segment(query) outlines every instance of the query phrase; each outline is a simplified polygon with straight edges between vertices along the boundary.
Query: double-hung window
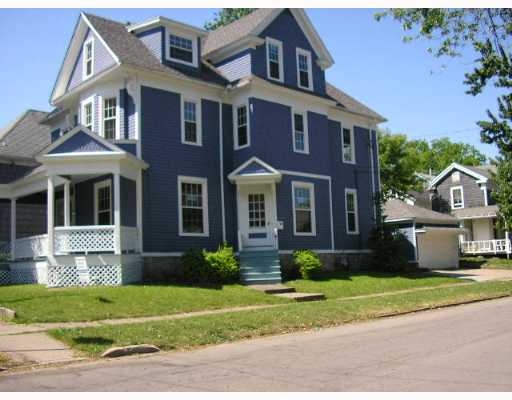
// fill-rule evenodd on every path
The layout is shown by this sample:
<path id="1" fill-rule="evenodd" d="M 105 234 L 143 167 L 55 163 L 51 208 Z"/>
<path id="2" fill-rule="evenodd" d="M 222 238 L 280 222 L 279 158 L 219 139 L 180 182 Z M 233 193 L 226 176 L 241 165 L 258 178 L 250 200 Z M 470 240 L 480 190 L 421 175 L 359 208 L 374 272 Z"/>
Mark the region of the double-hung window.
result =
<path id="1" fill-rule="evenodd" d="M 353 130 L 348 128 L 342 128 L 342 154 L 343 162 L 355 164 L 355 154 L 354 139 Z"/>
<path id="2" fill-rule="evenodd" d="M 183 35 L 169 34 L 168 36 L 169 40 L 168 55 L 169 59 L 182 63 L 190 65 L 196 65 L 196 59 L 195 38 L 184 37 Z"/>
<path id="3" fill-rule="evenodd" d="M 303 182 L 292 182 L 292 195 L 294 219 L 294 235 L 301 236 L 315 236 L 316 234 L 315 209 L 314 192 L 314 184 Z"/>
<path id="4" fill-rule="evenodd" d="M 95 196 L 94 200 L 95 210 L 95 225 L 112 225 L 112 203 L 111 180 L 104 180 L 106 181 L 99 182 L 94 185 Z"/>
<path id="5" fill-rule="evenodd" d="M 248 125 L 248 108 L 245 104 L 236 107 L 235 118 L 235 149 L 239 149 L 250 145 L 250 141 Z"/>
<path id="6" fill-rule="evenodd" d="M 81 123 L 87 128 L 92 131 L 94 126 L 94 115 L 93 100 L 91 99 L 92 100 L 88 100 L 82 104 Z"/>
<path id="7" fill-rule="evenodd" d="M 179 213 L 180 235 L 185 236 L 208 236 L 208 221 L 207 180 L 202 178 L 178 176 Z"/>
<path id="8" fill-rule="evenodd" d="M 451 187 L 450 191 L 451 195 L 451 208 L 454 209 L 459 209 L 464 208 L 463 187 L 461 186 L 457 186 L 455 187 Z"/>
<path id="9" fill-rule="evenodd" d="M 116 128 L 117 112 L 117 99 L 114 97 L 108 98 L 103 99 L 103 136 L 107 139 L 116 139 L 116 132 L 117 126 Z"/>
<path id="10" fill-rule="evenodd" d="M 312 90 L 313 86 L 312 81 L 312 71 L 311 52 L 303 49 L 297 48 L 296 52 L 297 64 L 297 83 L 299 87 L 305 89 Z"/>
<path id="11" fill-rule="evenodd" d="M 267 74 L 268 78 L 282 82 L 283 80 L 283 57 L 282 42 L 271 38 L 266 38 L 267 62 Z"/>
<path id="12" fill-rule="evenodd" d="M 293 150 L 296 152 L 309 154 L 309 144 L 307 128 L 307 122 L 306 113 L 302 112 L 295 112 L 295 110 L 292 114 L 292 118 L 293 126 L 292 125 L 293 133 Z"/>
<path id="13" fill-rule="evenodd" d="M 84 42 L 82 53 L 83 64 L 82 67 L 82 78 L 85 79 L 89 78 L 93 74 L 94 70 L 94 40 L 95 39 L 91 38 Z"/>
<path id="14" fill-rule="evenodd" d="M 196 101 L 184 99 L 182 106 L 182 143 L 189 144 L 198 145 L 202 145 L 201 120 L 201 112 L 200 101 Z"/>
<path id="15" fill-rule="evenodd" d="M 346 230 L 348 234 L 358 234 L 359 232 L 358 210 L 357 189 L 350 189 L 346 188 L 345 191 L 345 201 L 346 223 Z"/>

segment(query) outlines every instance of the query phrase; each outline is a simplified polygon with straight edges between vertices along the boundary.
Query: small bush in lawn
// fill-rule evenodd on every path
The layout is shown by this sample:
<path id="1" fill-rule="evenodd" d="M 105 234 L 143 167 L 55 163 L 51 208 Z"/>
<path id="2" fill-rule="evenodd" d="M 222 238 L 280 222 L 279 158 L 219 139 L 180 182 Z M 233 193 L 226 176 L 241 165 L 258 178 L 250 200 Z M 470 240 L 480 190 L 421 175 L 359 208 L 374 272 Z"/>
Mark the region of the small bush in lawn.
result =
<path id="1" fill-rule="evenodd" d="M 298 267 L 299 271 L 303 279 L 313 279 L 318 275 L 321 270 L 322 264 L 320 259 L 317 254 L 310 250 L 298 250 L 293 253 L 294 262 Z"/>
<path id="2" fill-rule="evenodd" d="M 226 245 L 221 245 L 217 251 L 211 252 L 205 250 L 195 249 L 188 250 L 182 257 L 182 261 L 184 269 L 184 277 L 185 281 L 191 283 L 210 284 L 232 283 L 238 281 L 239 275 L 239 266 L 234 254 L 233 248 Z"/>
<path id="3" fill-rule="evenodd" d="M 368 246 L 372 251 L 369 260 L 370 266 L 373 270 L 377 270 L 389 272 L 402 272 L 407 269 L 408 263 L 406 255 L 407 253 L 407 248 L 410 244 L 405 236 L 393 227 L 383 224 L 373 229 L 370 234 L 368 241 Z"/>

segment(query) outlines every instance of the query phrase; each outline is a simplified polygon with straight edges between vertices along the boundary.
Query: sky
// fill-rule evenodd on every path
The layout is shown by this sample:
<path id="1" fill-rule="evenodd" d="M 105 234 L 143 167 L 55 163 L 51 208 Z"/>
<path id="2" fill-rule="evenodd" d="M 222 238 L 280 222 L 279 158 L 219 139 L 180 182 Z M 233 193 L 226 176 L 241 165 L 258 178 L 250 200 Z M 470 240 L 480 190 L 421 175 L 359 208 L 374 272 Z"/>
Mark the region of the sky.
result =
<path id="1" fill-rule="evenodd" d="M 462 58 L 437 60 L 426 50 L 431 44 L 425 41 L 402 42 L 403 31 L 398 23 L 389 18 L 378 22 L 372 17 L 378 10 L 370 9 L 306 9 L 309 16 L 336 63 L 326 71 L 327 80 L 386 117 L 389 121 L 381 126 L 395 133 L 406 133 L 410 139 L 425 139 L 429 141 L 448 136 L 452 141 L 471 143 L 490 158 L 498 154 L 495 146 L 481 143 L 476 121 L 486 118 L 486 109 L 496 110 L 497 90 L 490 88 L 477 97 L 465 94 L 464 73 L 471 70 L 474 54 L 467 50 Z M 2 110 L 0 114 L 0 130 L 28 108 L 50 110 L 49 97 L 80 11 L 76 9 L 0 9 L 0 87 L 2 91 Z M 201 27 L 219 9 L 83 9 L 85 11 L 124 22 L 137 22 L 153 16 L 160 15 Z"/>

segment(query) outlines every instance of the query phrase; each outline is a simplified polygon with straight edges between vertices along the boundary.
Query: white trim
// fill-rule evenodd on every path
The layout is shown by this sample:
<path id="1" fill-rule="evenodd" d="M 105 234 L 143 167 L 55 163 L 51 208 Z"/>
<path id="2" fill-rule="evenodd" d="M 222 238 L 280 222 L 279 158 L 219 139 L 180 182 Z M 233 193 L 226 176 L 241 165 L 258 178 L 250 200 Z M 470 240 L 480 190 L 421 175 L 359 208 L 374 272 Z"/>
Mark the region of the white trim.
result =
<path id="1" fill-rule="evenodd" d="M 234 106 L 233 119 L 234 127 L 233 132 L 234 138 L 234 150 L 242 149 L 251 146 L 250 123 L 250 106 L 248 101 L 241 103 Z M 243 107 L 247 108 L 246 109 L 246 124 L 247 140 L 247 144 L 240 146 L 238 142 L 238 109 Z"/>
<path id="2" fill-rule="evenodd" d="M 315 186 L 312 182 L 293 181 L 291 182 L 292 194 L 293 224 L 293 230 L 294 236 L 316 236 L 316 219 L 315 196 Z M 311 224 L 311 232 L 297 232 L 296 214 L 295 197 L 295 188 L 305 188 L 309 190 L 310 196 L 310 202 Z"/>
<path id="3" fill-rule="evenodd" d="M 222 109 L 223 105 L 222 101 L 219 101 L 219 155 L 220 160 L 219 161 L 220 186 L 221 196 L 221 208 L 222 228 L 222 232 L 223 242 L 226 242 L 226 230 L 225 207 L 224 181 L 224 163 L 223 138 L 224 134 L 223 127 L 223 114 Z"/>
<path id="4" fill-rule="evenodd" d="M 207 179 L 205 178 L 179 175 L 177 180 L 178 182 L 178 205 L 179 227 L 179 236 L 204 237 L 209 237 L 209 224 L 208 201 L 208 196 Z M 201 184 L 202 192 L 202 200 L 203 222 L 203 233 L 188 233 L 183 231 L 182 199 L 182 188 L 181 190 L 182 183 Z"/>
<path id="5" fill-rule="evenodd" d="M 297 47 L 296 50 L 296 64 L 297 82 L 297 86 L 302 89 L 309 90 L 313 90 L 313 84 L 312 61 L 312 56 L 310 51 Z M 308 60 L 308 80 L 309 86 L 302 86 L 300 82 L 299 55 L 302 55 L 307 56 Z"/>
<path id="6" fill-rule="evenodd" d="M 164 25 L 172 29 L 176 29 L 180 31 L 186 31 L 190 33 L 199 36 L 208 36 L 208 31 L 196 27 L 185 23 L 164 17 L 158 16 L 145 20 L 141 22 L 132 24 L 126 27 L 129 32 L 138 31 L 145 31 L 153 27 L 160 25 Z"/>
<path id="7" fill-rule="evenodd" d="M 111 179 L 107 179 L 102 181 L 94 183 L 94 221 L 95 225 L 99 225 L 98 211 L 98 190 L 102 188 L 109 187 L 110 193 L 110 210 L 109 212 L 110 216 L 110 220 L 108 225 L 112 225 L 113 214 L 112 205 L 113 200 L 112 198 L 113 194 L 112 189 L 112 184 Z"/>
<path id="8" fill-rule="evenodd" d="M 94 94 L 80 102 L 80 124 L 84 126 L 85 128 L 90 129 L 91 132 L 94 132 L 95 128 L 96 120 L 95 99 L 96 95 Z M 85 107 L 89 104 L 91 104 L 91 128 L 89 128 L 84 124 L 86 123 L 85 118 Z M 68 135 L 64 135 L 60 137 L 65 137 Z"/>
<path id="9" fill-rule="evenodd" d="M 454 210 L 459 209 L 463 209 L 464 207 L 464 194 L 463 187 L 461 184 L 460 186 L 456 186 L 450 187 L 450 199 L 451 209 Z M 459 190 L 460 188 L 461 198 L 461 206 L 459 206 L 455 207 L 453 193 L 455 190 Z"/>
<path id="10" fill-rule="evenodd" d="M 309 145 L 308 122 L 308 115 L 307 111 L 300 110 L 292 108 L 291 111 L 292 133 L 292 142 L 293 151 L 297 153 L 304 154 L 309 154 Z M 301 115 L 303 119 L 303 124 L 304 146 L 304 150 L 299 150 L 296 148 L 295 133 L 295 114 Z"/>
<path id="11" fill-rule="evenodd" d="M 196 146 L 202 146 L 202 138 L 203 134 L 202 129 L 202 102 L 200 98 L 185 97 L 182 93 L 180 96 L 181 100 L 181 143 L 184 144 Z M 195 142 L 187 141 L 185 137 L 185 102 L 194 103 L 195 105 L 195 113 L 196 133 L 197 141 Z"/>
<path id="12" fill-rule="evenodd" d="M 327 175 L 323 175 L 311 173 L 307 173 L 295 171 L 285 170 L 279 170 L 277 171 L 285 175 L 299 176 L 303 177 L 321 179 L 331 180 L 331 177 Z"/>
<path id="13" fill-rule="evenodd" d="M 283 46 L 282 42 L 276 39 L 269 37 L 265 37 L 265 50 L 267 73 L 267 78 L 270 80 L 277 81 L 283 83 L 284 81 L 284 69 L 283 50 Z M 278 48 L 279 66 L 279 78 L 271 77 L 270 72 L 269 45 L 273 45 Z"/>
<path id="14" fill-rule="evenodd" d="M 476 179 L 477 179 L 477 183 L 487 183 L 488 178 L 469 169 L 459 164 L 454 162 L 447 167 L 430 182 L 429 188 L 431 189 L 451 171 L 451 170 L 456 169 Z"/>
<path id="15" fill-rule="evenodd" d="M 357 189 L 349 188 L 345 188 L 345 213 L 346 233 L 349 235 L 359 235 L 359 217 L 358 196 Z M 349 229 L 348 216 L 349 212 L 347 206 L 348 202 L 347 201 L 347 195 L 351 193 L 354 197 L 354 205 L 355 209 L 353 212 L 355 216 L 355 230 L 351 231 Z"/>
<path id="16" fill-rule="evenodd" d="M 85 41 L 84 42 L 82 46 L 82 81 L 84 81 L 94 75 L 94 63 L 95 57 L 94 50 L 95 52 L 94 36 L 91 36 L 90 38 Z M 90 60 L 86 59 L 86 49 L 89 44 L 91 45 L 91 56 Z M 87 69 L 86 67 L 89 60 L 91 63 L 91 73 L 89 74 L 86 73 Z"/>
<path id="17" fill-rule="evenodd" d="M 198 40 L 197 36 L 190 34 L 178 29 L 171 29 L 167 26 L 164 31 L 165 37 L 164 41 L 165 45 L 165 57 L 167 61 L 178 63 L 197 68 L 198 66 Z M 174 36 L 180 37 L 192 41 L 192 62 L 189 62 L 171 57 L 170 52 L 170 37 L 171 33 Z"/>
<path id="18" fill-rule="evenodd" d="M 281 173 L 277 170 L 257 157 L 254 156 L 247 160 L 238 167 L 227 176 L 230 181 L 235 181 L 240 179 L 244 175 L 239 175 L 240 172 L 253 162 L 261 165 L 261 166 L 269 171 L 269 173 L 257 174 L 251 174 L 247 177 L 252 178 L 274 178 L 272 179 L 279 182 L 281 179 Z"/>
<path id="19" fill-rule="evenodd" d="M 484 202 L 485 206 L 488 206 L 488 196 L 487 187 L 486 185 L 482 185 L 480 188 L 483 192 L 484 198 Z"/>
<path id="20" fill-rule="evenodd" d="M 343 163 L 352 164 L 356 164 L 355 153 L 355 146 L 354 129 L 355 128 L 346 126 L 345 128 L 343 124 L 341 124 L 341 145 L 342 159 Z M 345 153 L 344 148 L 345 144 L 344 137 L 344 129 L 345 129 L 349 130 L 350 134 L 351 148 L 351 154 L 352 160 L 346 160 L 345 157 Z"/>
<path id="21" fill-rule="evenodd" d="M 117 64 L 120 64 L 120 61 L 118 57 L 111 49 L 103 39 L 101 36 L 90 21 L 89 21 L 84 12 L 81 12 L 81 16 L 86 22 L 90 29 L 99 40 L 101 43 L 107 50 Z"/>

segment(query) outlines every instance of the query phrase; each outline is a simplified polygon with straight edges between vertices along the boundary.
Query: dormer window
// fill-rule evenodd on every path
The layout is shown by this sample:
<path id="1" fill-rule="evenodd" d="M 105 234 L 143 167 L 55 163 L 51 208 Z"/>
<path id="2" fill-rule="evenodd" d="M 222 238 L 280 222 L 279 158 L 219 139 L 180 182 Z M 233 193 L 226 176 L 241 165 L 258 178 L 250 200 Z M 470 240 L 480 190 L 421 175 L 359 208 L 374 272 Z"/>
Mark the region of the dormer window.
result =
<path id="1" fill-rule="evenodd" d="M 283 82 L 283 57 L 282 42 L 271 38 L 266 38 L 267 60 L 267 75 L 269 79 L 275 80 Z"/>
<path id="2" fill-rule="evenodd" d="M 83 78 L 84 80 L 88 78 L 93 75 L 94 53 L 94 39 L 90 38 L 84 43 L 83 48 Z"/>
<path id="3" fill-rule="evenodd" d="M 312 72 L 311 52 L 303 49 L 297 48 L 296 52 L 297 58 L 297 83 L 299 87 L 304 89 L 311 90 L 313 89 L 312 80 Z"/>
<path id="4" fill-rule="evenodd" d="M 462 186 L 458 186 L 456 187 L 451 187 L 450 191 L 451 197 L 451 208 L 454 209 L 459 209 L 464 208 L 464 205 L 463 190 Z"/>
<path id="5" fill-rule="evenodd" d="M 168 40 L 168 51 L 167 56 L 168 60 L 192 66 L 197 66 L 197 41 L 196 37 L 190 36 L 183 34 L 173 34 L 167 34 Z"/>

